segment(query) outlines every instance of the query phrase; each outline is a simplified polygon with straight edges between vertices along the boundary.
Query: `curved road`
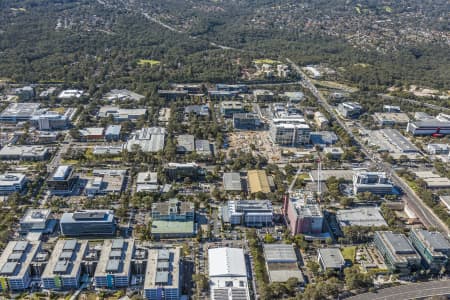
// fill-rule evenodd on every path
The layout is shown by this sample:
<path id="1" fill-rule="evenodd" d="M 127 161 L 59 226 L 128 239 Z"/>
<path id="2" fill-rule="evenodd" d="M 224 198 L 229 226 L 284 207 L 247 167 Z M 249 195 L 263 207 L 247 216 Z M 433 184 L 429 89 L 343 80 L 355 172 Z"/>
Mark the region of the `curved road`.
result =
<path id="1" fill-rule="evenodd" d="M 422 283 L 408 284 L 390 288 L 382 289 L 375 293 L 368 293 L 362 294 L 348 298 L 346 299 L 353 300 L 397 300 L 402 299 L 402 300 L 422 298 L 434 296 L 445 295 L 450 295 L 450 280 L 443 281 L 433 281 Z"/>

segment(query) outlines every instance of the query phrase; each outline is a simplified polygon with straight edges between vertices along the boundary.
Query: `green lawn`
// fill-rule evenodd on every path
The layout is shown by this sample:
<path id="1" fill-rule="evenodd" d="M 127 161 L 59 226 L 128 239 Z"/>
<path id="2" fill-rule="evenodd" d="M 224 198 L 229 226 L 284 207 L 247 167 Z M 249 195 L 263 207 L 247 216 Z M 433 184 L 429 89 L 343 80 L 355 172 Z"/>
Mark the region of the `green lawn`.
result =
<path id="1" fill-rule="evenodd" d="M 351 261 L 353 263 L 355 263 L 356 251 L 356 246 L 351 246 L 347 247 L 344 247 L 341 252 L 344 258 L 345 259 Z"/>
<path id="2" fill-rule="evenodd" d="M 276 64 L 281 63 L 280 61 L 276 60 L 269 59 L 265 58 L 266 59 L 256 59 L 252 61 L 256 64 Z"/>
<path id="3" fill-rule="evenodd" d="M 152 66 L 159 65 L 161 62 L 157 60 L 147 59 L 141 59 L 138 61 L 138 65 L 148 65 Z"/>

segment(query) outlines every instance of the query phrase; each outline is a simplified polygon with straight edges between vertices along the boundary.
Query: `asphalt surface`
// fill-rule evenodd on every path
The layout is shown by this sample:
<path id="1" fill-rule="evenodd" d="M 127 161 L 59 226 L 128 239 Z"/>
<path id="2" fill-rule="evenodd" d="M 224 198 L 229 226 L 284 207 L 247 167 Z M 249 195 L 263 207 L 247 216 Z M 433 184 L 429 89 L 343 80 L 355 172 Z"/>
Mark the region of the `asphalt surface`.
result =
<path id="1" fill-rule="evenodd" d="M 368 293 L 362 294 L 348 298 L 348 300 L 398 300 L 402 299 L 402 300 L 422 298 L 434 296 L 445 295 L 450 295 L 450 280 L 446 280 L 444 281 L 432 281 L 423 283 L 419 283 L 404 285 L 399 286 L 390 288 L 382 289 L 375 293 Z"/>

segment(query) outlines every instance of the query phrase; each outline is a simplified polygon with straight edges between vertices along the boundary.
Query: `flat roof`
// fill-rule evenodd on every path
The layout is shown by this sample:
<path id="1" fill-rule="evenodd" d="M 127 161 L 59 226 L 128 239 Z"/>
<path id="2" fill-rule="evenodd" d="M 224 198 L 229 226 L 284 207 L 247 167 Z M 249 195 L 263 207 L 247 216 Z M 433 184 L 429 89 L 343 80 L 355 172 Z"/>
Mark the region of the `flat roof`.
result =
<path id="1" fill-rule="evenodd" d="M 245 259 L 244 254 L 244 250 L 240 248 L 212 248 L 208 249 L 209 277 L 222 277 L 226 276 L 245 277 L 247 276 L 247 272 Z"/>
<path id="2" fill-rule="evenodd" d="M 44 222 L 48 219 L 51 212 L 50 209 L 28 209 L 22 218 L 20 222 L 21 223 L 37 223 Z"/>
<path id="3" fill-rule="evenodd" d="M 349 209 L 344 209 L 338 210 L 336 214 L 336 218 L 340 226 L 365 226 L 369 227 L 374 226 L 387 226 L 387 224 L 380 212 L 380 209 L 377 207 L 372 207 L 368 206 L 366 207 L 361 207 Z"/>
<path id="4" fill-rule="evenodd" d="M 180 261 L 181 247 L 176 248 L 154 249 L 149 249 L 146 269 L 144 283 L 144 290 L 149 289 L 154 289 L 163 286 L 166 288 L 180 288 L 180 284 L 179 280 L 180 274 Z M 169 271 L 167 275 L 157 271 L 157 266 L 159 261 L 161 261 L 160 252 L 164 252 L 168 254 L 165 259 L 170 264 Z"/>
<path id="5" fill-rule="evenodd" d="M 40 103 L 12 103 L 0 113 L 0 118 L 29 118 L 34 114 L 36 113 L 40 106 Z"/>
<path id="6" fill-rule="evenodd" d="M 98 277 L 105 276 L 109 273 L 113 273 L 116 275 L 125 275 L 129 273 L 135 243 L 134 239 L 106 239 L 102 245 L 100 256 L 98 263 L 96 268 L 94 277 Z"/>
<path id="7" fill-rule="evenodd" d="M 242 190 L 242 186 L 241 177 L 239 172 L 230 172 L 228 173 L 224 173 L 223 175 L 223 179 L 224 189 L 230 191 L 240 191 Z"/>
<path id="8" fill-rule="evenodd" d="M 56 275 L 63 277 L 75 278 L 79 271 L 81 267 L 81 263 L 88 247 L 88 240 L 75 240 L 75 247 L 73 250 L 65 249 L 67 242 L 73 240 L 69 240 L 59 239 L 56 243 L 49 260 L 42 274 L 42 278 L 52 278 Z M 67 251 L 72 254 L 68 260 L 60 260 L 61 255 Z M 68 242 L 71 244 L 74 242 Z"/>
<path id="9" fill-rule="evenodd" d="M 266 262 L 297 262 L 297 257 L 294 248 L 291 244 L 264 244 L 263 246 L 264 252 L 264 254 Z"/>
<path id="10" fill-rule="evenodd" d="M 354 173 L 354 171 L 352 170 L 342 170 L 338 169 L 336 170 L 321 170 L 320 175 L 320 181 L 325 181 L 330 178 L 333 177 L 338 178 L 336 179 L 343 178 L 347 181 L 352 181 Z M 309 174 L 312 181 L 317 182 L 318 178 L 318 170 L 311 170 Z"/>
<path id="11" fill-rule="evenodd" d="M 189 221 L 173 221 L 157 220 L 153 220 L 152 222 L 152 226 L 151 233 L 154 234 L 194 234 L 194 222 L 193 220 Z"/>
<path id="12" fill-rule="evenodd" d="M 413 229 L 413 230 L 419 238 L 426 246 L 430 251 L 435 252 L 444 252 L 448 253 L 450 250 L 450 242 L 440 232 L 436 231 L 430 231 L 422 229 Z"/>
<path id="13" fill-rule="evenodd" d="M 318 254 L 322 259 L 322 261 L 326 268 L 338 269 L 344 266 L 345 262 L 344 258 L 339 248 L 321 248 L 319 249 L 318 250 Z"/>

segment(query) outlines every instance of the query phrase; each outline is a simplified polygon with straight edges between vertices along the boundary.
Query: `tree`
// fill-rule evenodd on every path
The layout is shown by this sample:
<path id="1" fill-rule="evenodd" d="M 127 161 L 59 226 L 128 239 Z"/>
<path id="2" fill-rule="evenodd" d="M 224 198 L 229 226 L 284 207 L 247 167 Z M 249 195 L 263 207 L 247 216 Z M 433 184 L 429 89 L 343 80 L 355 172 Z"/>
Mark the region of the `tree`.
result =
<path id="1" fill-rule="evenodd" d="M 320 265 L 315 261 L 308 261 L 306 265 L 308 269 L 312 272 L 314 276 L 317 276 L 319 272 L 320 268 Z"/>

